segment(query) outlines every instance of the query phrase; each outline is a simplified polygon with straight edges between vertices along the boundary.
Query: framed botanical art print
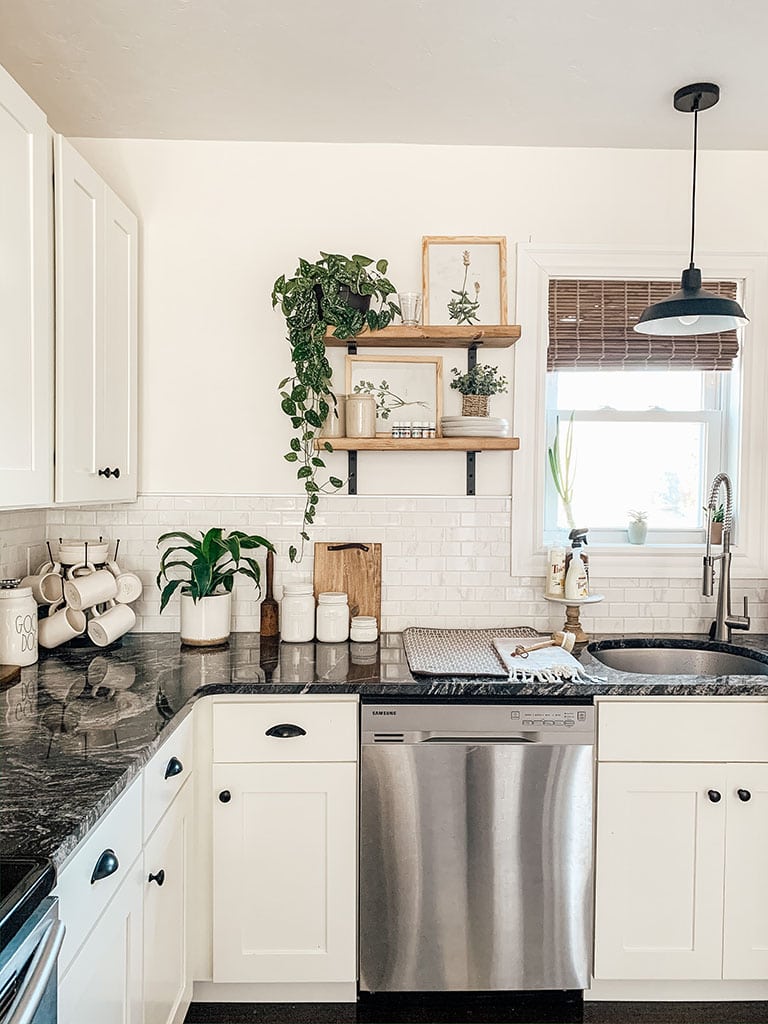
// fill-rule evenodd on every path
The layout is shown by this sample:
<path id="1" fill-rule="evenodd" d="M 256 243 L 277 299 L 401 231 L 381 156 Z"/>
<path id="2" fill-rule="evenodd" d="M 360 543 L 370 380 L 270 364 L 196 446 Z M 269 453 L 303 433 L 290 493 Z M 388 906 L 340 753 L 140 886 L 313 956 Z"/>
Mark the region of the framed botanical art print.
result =
<path id="1" fill-rule="evenodd" d="M 502 236 L 425 236 L 422 241 L 423 319 L 425 325 L 438 325 L 467 326 L 479 324 L 507 324 L 507 295 L 506 238 Z"/>
<path id="2" fill-rule="evenodd" d="M 434 422 L 439 435 L 442 415 L 442 380 L 443 364 L 442 357 L 387 355 L 346 355 L 346 394 L 371 394 L 376 400 L 377 419 L 376 424 L 377 433 L 390 433 L 394 422 L 403 421 L 421 421 Z"/>

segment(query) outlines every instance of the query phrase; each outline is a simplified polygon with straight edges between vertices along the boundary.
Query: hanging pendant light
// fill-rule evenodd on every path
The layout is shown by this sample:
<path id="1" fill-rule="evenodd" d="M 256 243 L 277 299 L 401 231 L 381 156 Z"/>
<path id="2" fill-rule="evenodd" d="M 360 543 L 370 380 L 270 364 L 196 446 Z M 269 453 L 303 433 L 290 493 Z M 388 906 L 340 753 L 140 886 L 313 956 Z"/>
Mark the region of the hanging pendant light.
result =
<path id="1" fill-rule="evenodd" d="M 748 319 L 738 302 L 705 290 L 701 286 L 701 272 L 694 263 L 698 119 L 698 113 L 713 106 L 719 101 L 719 87 L 711 83 L 697 83 L 680 88 L 673 97 L 675 110 L 694 114 L 693 174 L 692 183 L 690 265 L 682 272 L 681 289 L 669 297 L 648 307 L 634 326 L 636 332 L 649 335 L 666 336 L 701 335 L 728 331 L 748 324 Z"/>

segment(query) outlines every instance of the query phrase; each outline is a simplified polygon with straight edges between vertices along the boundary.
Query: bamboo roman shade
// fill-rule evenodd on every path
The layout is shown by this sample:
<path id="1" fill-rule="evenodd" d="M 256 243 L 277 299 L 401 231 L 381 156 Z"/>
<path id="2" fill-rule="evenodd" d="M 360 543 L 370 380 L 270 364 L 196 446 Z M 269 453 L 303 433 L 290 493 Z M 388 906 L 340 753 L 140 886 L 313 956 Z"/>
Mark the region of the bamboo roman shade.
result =
<path id="1" fill-rule="evenodd" d="M 680 288 L 679 281 L 552 279 L 549 285 L 549 340 L 547 356 L 547 371 L 567 369 L 675 369 L 730 370 L 738 353 L 738 339 L 735 331 L 719 334 L 661 337 L 640 335 L 632 329 L 646 307 L 669 296 Z M 733 299 L 737 299 L 737 284 L 730 281 L 710 281 L 703 284 L 708 291 Z"/>

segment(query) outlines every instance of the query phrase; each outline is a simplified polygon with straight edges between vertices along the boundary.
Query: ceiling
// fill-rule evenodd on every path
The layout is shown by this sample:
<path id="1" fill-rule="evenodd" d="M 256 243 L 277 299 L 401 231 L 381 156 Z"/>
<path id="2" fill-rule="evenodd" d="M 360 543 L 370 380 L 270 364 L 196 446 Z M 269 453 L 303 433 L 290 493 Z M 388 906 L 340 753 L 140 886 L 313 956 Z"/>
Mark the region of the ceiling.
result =
<path id="1" fill-rule="evenodd" d="M 722 85 L 721 105 L 702 117 L 700 136 L 704 148 L 768 149 L 768 85 L 763 52 L 768 30 L 768 5 L 761 0 L 699 0 L 695 6 L 662 0 L 269 0 L 4 0 L 0 5 L 0 61 L 47 112 L 54 128 L 70 136 L 149 138 L 609 147 L 688 148 L 692 121 L 671 108 L 673 89 L 690 81 L 713 80 Z"/>

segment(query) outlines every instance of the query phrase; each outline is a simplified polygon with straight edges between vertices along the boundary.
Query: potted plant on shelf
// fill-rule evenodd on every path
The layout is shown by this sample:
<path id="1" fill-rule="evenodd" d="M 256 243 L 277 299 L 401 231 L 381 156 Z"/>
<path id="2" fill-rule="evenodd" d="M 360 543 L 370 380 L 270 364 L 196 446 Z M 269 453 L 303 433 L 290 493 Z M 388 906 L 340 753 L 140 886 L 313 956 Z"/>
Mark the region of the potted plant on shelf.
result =
<path id="1" fill-rule="evenodd" d="M 722 543 L 722 539 L 724 524 L 724 505 L 720 504 L 713 513 L 710 522 L 710 540 L 712 544 L 719 545 Z M 705 506 L 705 512 L 710 512 Z"/>
<path id="2" fill-rule="evenodd" d="M 486 364 L 477 364 L 463 375 L 456 367 L 452 368 L 453 379 L 450 384 L 450 388 L 459 392 L 462 396 L 462 416 L 489 416 L 489 401 L 491 395 L 506 393 L 508 389 L 508 381 L 499 371 L 498 367 L 490 366 Z"/>
<path id="3" fill-rule="evenodd" d="M 642 545 L 646 542 L 648 529 L 647 519 L 649 514 L 645 511 L 629 510 L 628 514 L 630 519 L 627 529 L 629 543 L 637 545 Z"/>
<path id="4" fill-rule="evenodd" d="M 289 417 L 294 434 L 284 460 L 297 464 L 297 479 L 303 483 L 306 496 L 299 546 L 290 546 L 289 557 L 292 562 L 301 560 L 305 541 L 309 540 L 308 529 L 313 523 L 321 493 L 331 493 L 344 485 L 343 481 L 333 475 L 321 480 L 320 475 L 327 467 L 315 448 L 315 442 L 327 418 L 335 413 L 336 399 L 331 389 L 332 369 L 326 355 L 325 336 L 328 329 L 339 339 L 355 338 L 364 328 L 374 331 L 387 327 L 400 309 L 390 298 L 397 290 L 386 276 L 388 264 L 383 258 L 375 262 L 366 256 L 322 253 L 315 263 L 301 258 L 293 276 L 282 275 L 275 281 L 272 292 L 273 309 L 279 302 L 287 327 L 294 372 L 279 383 L 282 411 Z M 333 452 L 331 441 L 323 442 L 324 451 Z M 378 308 L 370 308 L 372 298 L 377 300 Z"/>
<path id="5" fill-rule="evenodd" d="M 257 560 L 242 552 L 262 548 L 274 553 L 274 546 L 263 537 L 232 531 L 225 537 L 222 528 L 213 528 L 196 538 L 185 532 L 175 531 L 164 534 L 158 539 L 157 546 L 169 540 L 183 541 L 164 549 L 156 582 L 162 593 L 160 610 L 161 614 L 176 590 L 181 586 L 180 613 L 180 631 L 182 643 L 195 646 L 216 646 L 226 642 L 231 632 L 231 595 L 236 574 L 242 574 L 254 582 L 257 593 L 261 593 L 260 580 L 261 571 Z M 182 574 L 170 576 L 171 569 Z"/>
<path id="6" fill-rule="evenodd" d="M 557 416 L 555 434 L 552 444 L 548 448 L 548 462 L 554 486 L 562 502 L 568 525 L 571 530 L 575 529 L 575 523 L 572 506 L 574 490 L 575 474 L 575 459 L 573 453 L 573 440 L 574 414 L 572 413 L 566 430 L 565 447 L 563 452 L 560 443 L 560 420 Z"/>

